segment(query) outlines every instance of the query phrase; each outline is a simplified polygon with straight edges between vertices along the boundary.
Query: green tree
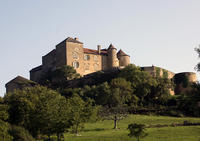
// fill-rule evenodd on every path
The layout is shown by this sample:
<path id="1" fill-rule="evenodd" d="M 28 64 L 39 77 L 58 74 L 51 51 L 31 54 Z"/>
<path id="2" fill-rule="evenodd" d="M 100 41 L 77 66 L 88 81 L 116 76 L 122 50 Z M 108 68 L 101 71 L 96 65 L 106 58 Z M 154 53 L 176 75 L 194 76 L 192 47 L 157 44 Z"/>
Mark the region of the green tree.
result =
<path id="1" fill-rule="evenodd" d="M 35 86 L 37 87 L 27 88 L 23 90 L 19 90 L 12 93 L 6 95 L 5 98 L 6 102 L 9 106 L 9 116 L 10 114 L 9 120 L 12 124 L 24 127 L 30 131 L 30 133 L 36 137 L 39 133 L 45 134 L 49 136 L 52 134 L 56 133 L 58 135 L 58 139 L 60 139 L 60 134 L 64 132 L 66 128 L 69 128 L 68 109 L 70 108 L 65 99 L 65 97 L 63 97 L 58 93 L 52 90 L 39 86 Z"/>
<path id="2" fill-rule="evenodd" d="M 85 86 L 83 89 L 83 93 L 84 97 L 88 97 L 92 99 L 94 99 L 95 103 L 95 104 L 104 106 L 108 103 L 109 97 L 110 92 L 111 94 L 111 90 L 109 85 L 108 82 L 105 82 L 101 84 L 96 86 L 94 85 L 90 87 L 91 86 Z"/>
<path id="3" fill-rule="evenodd" d="M 74 94 L 71 98 L 68 99 L 68 105 L 70 105 L 71 106 L 69 114 L 71 125 L 72 123 L 72 128 L 73 134 L 74 132 L 77 136 L 79 131 L 79 130 L 84 127 L 84 123 L 88 121 L 92 115 L 93 111 L 92 100 L 90 99 L 85 100 L 87 101 L 82 100 L 82 99 L 78 94 Z"/>
<path id="4" fill-rule="evenodd" d="M 79 75 L 76 71 L 72 66 L 65 65 L 60 67 L 59 67 L 56 69 L 52 71 L 47 72 L 45 75 L 43 75 L 39 83 L 43 85 L 47 86 L 54 89 L 59 88 L 63 88 L 67 85 L 67 81 L 75 79 L 80 77 L 80 73 Z"/>
<path id="5" fill-rule="evenodd" d="M 174 83 L 169 79 L 165 77 L 157 76 L 155 77 L 156 83 L 157 84 L 153 86 L 151 90 L 151 94 L 146 97 L 146 100 L 153 103 L 154 104 L 166 104 L 168 99 L 170 98 L 170 90 L 173 90 L 174 88 Z"/>
<path id="6" fill-rule="evenodd" d="M 133 90 L 133 94 L 140 98 L 140 105 L 143 105 L 144 103 L 144 98 L 150 94 L 151 92 L 151 88 L 156 85 L 156 81 L 148 72 L 142 71 L 140 67 L 135 67 L 137 66 L 131 64 L 129 65 L 120 71 L 122 72 L 119 73 L 119 77 L 125 78 L 127 81 L 131 82 L 132 90 Z"/>
<path id="7" fill-rule="evenodd" d="M 116 79 L 112 79 L 108 88 L 111 89 L 105 93 L 103 98 L 105 99 L 104 107 L 100 110 L 99 115 L 105 119 L 113 120 L 114 122 L 114 129 L 117 129 L 117 123 L 121 120 L 126 117 L 128 113 L 128 109 L 126 105 L 130 100 L 131 98 L 132 89 L 131 87 L 131 83 L 127 81 L 123 78 L 114 78 Z"/>
<path id="8" fill-rule="evenodd" d="M 129 124 L 128 127 L 130 134 L 129 132 L 128 136 L 137 138 L 138 141 L 140 141 L 140 138 L 142 138 L 148 135 L 145 131 L 145 125 L 141 124 L 137 124 L 136 123 L 132 124 Z"/>
<path id="9" fill-rule="evenodd" d="M 200 46 L 196 48 L 195 47 L 195 51 L 197 52 L 199 59 L 200 57 Z M 198 71 L 200 71 L 200 62 L 196 65 L 195 69 Z"/>
<path id="10" fill-rule="evenodd" d="M 9 134 L 10 126 L 11 125 L 7 122 L 9 114 L 8 116 L 8 114 L 7 109 L 8 111 L 8 106 L 3 103 L 3 98 L 0 97 L 0 140 L 5 141 L 10 141 L 14 138 Z"/>

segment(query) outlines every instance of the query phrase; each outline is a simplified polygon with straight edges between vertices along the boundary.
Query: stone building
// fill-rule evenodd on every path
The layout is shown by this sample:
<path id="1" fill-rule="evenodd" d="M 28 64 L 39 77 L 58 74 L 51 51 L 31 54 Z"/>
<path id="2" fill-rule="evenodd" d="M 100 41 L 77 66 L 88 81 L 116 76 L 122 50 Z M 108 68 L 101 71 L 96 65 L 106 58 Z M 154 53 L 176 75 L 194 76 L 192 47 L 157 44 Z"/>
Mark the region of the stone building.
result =
<path id="1" fill-rule="evenodd" d="M 158 67 L 151 65 L 153 66 L 149 66 L 141 67 L 141 69 L 149 73 L 154 77 L 157 75 L 161 76 L 165 76 L 164 75 L 168 77 L 168 79 L 172 79 L 174 76 L 176 74 L 168 70 Z"/>
<path id="2" fill-rule="evenodd" d="M 154 77 L 158 76 L 162 76 L 161 77 L 165 75 L 166 77 L 167 75 L 167 78 L 172 80 L 175 84 L 175 88 L 174 89 L 170 89 L 170 93 L 171 95 L 178 94 L 186 93 L 191 91 L 192 89 L 191 85 L 189 84 L 195 83 L 197 82 L 197 78 L 196 73 L 190 72 L 174 73 L 168 70 L 158 67 L 152 65 L 152 66 L 141 67 L 141 69 L 149 73 Z M 184 83 L 186 82 L 187 84 Z"/>
<path id="3" fill-rule="evenodd" d="M 78 40 L 78 38 L 71 38 L 69 37 L 63 41 L 57 45 L 56 44 L 56 48 L 44 56 L 42 58 L 42 65 L 32 69 L 30 72 L 30 80 L 38 82 L 42 75 L 49 71 L 55 70 L 57 68 L 64 65 L 68 65 L 73 66 L 80 75 L 87 75 L 87 74 L 103 70 L 109 70 L 118 67 L 124 67 L 130 64 L 130 56 L 126 54 L 121 50 L 120 49 L 117 53 L 117 49 L 111 44 L 110 45 L 107 49 L 101 49 L 100 45 L 97 46 L 97 50 L 90 49 L 86 48 L 83 47 L 83 43 Z"/>
<path id="4" fill-rule="evenodd" d="M 28 87 L 32 87 L 38 84 L 21 76 L 17 76 L 17 77 L 8 82 L 5 86 L 6 88 L 6 93 L 13 92 L 14 90 L 21 89 Z"/>
<path id="5" fill-rule="evenodd" d="M 175 74 L 174 78 L 175 84 L 176 82 L 175 93 L 180 94 L 185 93 L 189 93 L 193 88 L 191 87 L 191 83 L 195 83 L 197 82 L 197 78 L 196 73 L 190 72 L 181 72 L 183 73 L 179 73 Z"/>

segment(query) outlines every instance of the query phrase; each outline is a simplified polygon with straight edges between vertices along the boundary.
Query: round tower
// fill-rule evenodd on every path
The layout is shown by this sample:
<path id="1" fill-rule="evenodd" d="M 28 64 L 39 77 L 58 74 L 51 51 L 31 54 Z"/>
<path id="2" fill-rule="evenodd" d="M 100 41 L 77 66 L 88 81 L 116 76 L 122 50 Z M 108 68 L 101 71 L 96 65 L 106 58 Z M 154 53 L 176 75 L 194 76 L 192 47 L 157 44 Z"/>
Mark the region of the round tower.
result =
<path id="1" fill-rule="evenodd" d="M 117 50 L 111 43 L 108 49 L 107 48 L 108 52 L 108 68 L 112 68 L 117 67 L 119 66 L 119 62 L 117 58 Z"/>
<path id="2" fill-rule="evenodd" d="M 181 73 L 177 73 L 175 76 L 175 80 L 176 78 L 177 83 L 183 83 L 181 82 L 185 81 L 185 79 L 189 82 L 191 83 L 196 82 L 197 82 L 197 78 L 196 73 L 190 72 L 183 72 Z"/>
<path id="3" fill-rule="evenodd" d="M 175 74 L 174 78 L 173 78 L 176 85 L 175 88 L 175 93 L 178 94 L 186 93 L 192 90 L 191 83 L 195 83 L 197 82 L 197 78 L 196 73 L 190 72 L 184 72 L 176 74 Z"/>
<path id="4" fill-rule="evenodd" d="M 130 64 L 130 56 L 126 54 L 120 49 L 118 53 L 117 52 L 117 57 L 119 61 L 119 65 L 120 67 L 124 67 Z"/>

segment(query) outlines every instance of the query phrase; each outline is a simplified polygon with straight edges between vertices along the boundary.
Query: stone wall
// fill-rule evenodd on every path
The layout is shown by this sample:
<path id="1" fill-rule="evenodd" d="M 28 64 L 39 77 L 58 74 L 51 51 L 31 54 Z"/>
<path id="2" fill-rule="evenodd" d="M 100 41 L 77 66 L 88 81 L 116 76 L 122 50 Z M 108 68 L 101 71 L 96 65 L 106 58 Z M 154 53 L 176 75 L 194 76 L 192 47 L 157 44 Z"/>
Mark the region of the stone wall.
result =
<path id="1" fill-rule="evenodd" d="M 67 42 L 66 46 L 67 48 L 66 55 L 67 59 L 67 63 L 64 65 L 69 65 L 74 67 L 78 73 L 82 75 L 84 72 L 84 62 L 83 58 L 84 58 L 83 48 L 83 44 L 75 43 L 71 42 Z"/>
<path id="2" fill-rule="evenodd" d="M 41 77 L 41 76 L 49 71 L 53 70 L 64 65 L 69 65 L 74 67 L 79 74 L 83 76 L 84 75 L 103 70 L 107 70 L 112 69 L 116 67 L 120 67 L 119 65 L 119 61 L 117 57 L 117 49 L 111 44 L 108 49 L 102 49 L 102 51 L 100 46 L 99 45 L 97 50 L 94 50 L 83 48 L 83 43 L 79 42 L 77 38 L 74 39 L 69 37 L 57 45 L 56 44 L 56 49 L 53 50 L 46 55 L 42 57 L 42 63 L 40 71 L 37 66 L 36 68 L 35 68 L 30 71 L 30 79 L 37 82 Z M 125 57 L 121 57 L 121 66 L 125 66 L 129 64 L 130 60 L 129 56 L 123 56 Z"/>
<path id="3" fill-rule="evenodd" d="M 61 66 L 66 65 L 67 60 L 66 55 L 66 41 L 65 40 L 63 41 L 57 45 L 56 46 L 56 55 L 55 53 L 56 59 L 56 67 L 60 67 Z"/>
<path id="4" fill-rule="evenodd" d="M 42 57 L 42 66 L 43 72 L 46 72 L 50 70 L 55 67 L 56 63 L 56 50 L 55 49 L 53 50 L 49 53 L 46 55 Z"/>

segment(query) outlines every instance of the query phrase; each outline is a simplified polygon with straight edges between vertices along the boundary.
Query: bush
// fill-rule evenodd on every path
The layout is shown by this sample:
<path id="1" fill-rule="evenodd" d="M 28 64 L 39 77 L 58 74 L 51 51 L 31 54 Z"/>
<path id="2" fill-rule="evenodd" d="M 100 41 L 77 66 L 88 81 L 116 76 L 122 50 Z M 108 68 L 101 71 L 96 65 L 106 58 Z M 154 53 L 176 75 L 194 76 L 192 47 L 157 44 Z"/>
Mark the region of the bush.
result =
<path id="1" fill-rule="evenodd" d="M 13 141 L 35 141 L 35 140 L 30 134 L 27 130 L 22 127 L 16 126 L 12 126 L 10 130 L 10 134 L 13 136 Z"/>
<path id="2" fill-rule="evenodd" d="M 128 136 L 137 138 L 138 141 L 140 141 L 140 138 L 146 137 L 148 135 L 145 131 L 145 127 L 146 128 L 144 124 L 139 124 L 133 123 L 128 125 L 129 132 Z"/>
<path id="3" fill-rule="evenodd" d="M 44 141 L 57 141 L 57 137 L 55 136 L 51 136 L 50 139 L 46 136 L 45 136 L 41 139 Z"/>
<path id="4" fill-rule="evenodd" d="M 9 133 L 10 125 L 8 123 L 1 120 L 0 121 L 0 141 L 12 141 L 13 139 L 11 135 Z"/>
<path id="5" fill-rule="evenodd" d="M 184 117 L 183 113 L 179 111 L 171 110 L 170 110 L 166 112 L 167 115 L 177 117 Z"/>

